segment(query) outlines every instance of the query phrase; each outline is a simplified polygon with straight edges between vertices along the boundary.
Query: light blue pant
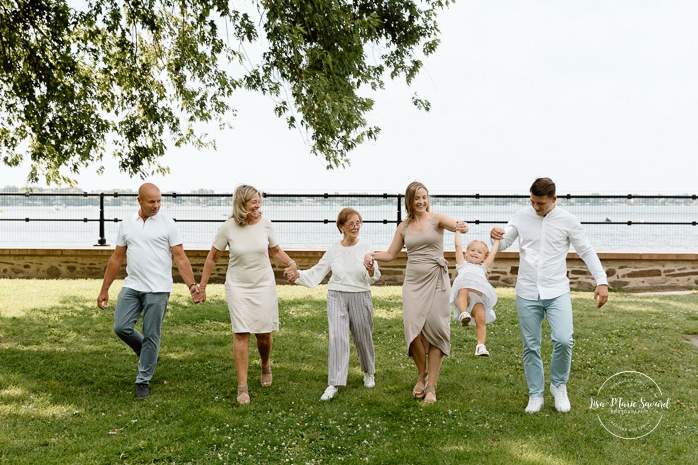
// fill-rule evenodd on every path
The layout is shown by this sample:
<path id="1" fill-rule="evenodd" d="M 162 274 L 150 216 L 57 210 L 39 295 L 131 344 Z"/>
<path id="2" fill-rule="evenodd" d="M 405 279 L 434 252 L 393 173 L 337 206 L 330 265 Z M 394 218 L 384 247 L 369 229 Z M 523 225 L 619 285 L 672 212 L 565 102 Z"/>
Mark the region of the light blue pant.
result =
<path id="1" fill-rule="evenodd" d="M 139 373 L 136 379 L 136 384 L 149 384 L 156 367 L 161 335 L 161 327 L 167 307 L 169 297 L 169 293 L 153 293 L 141 292 L 128 288 L 123 288 L 119 294 L 114 317 L 114 332 L 125 342 L 130 346 L 139 357 L 138 369 Z M 142 313 L 143 319 L 143 335 L 135 329 L 135 325 Z"/>
<path id="2" fill-rule="evenodd" d="M 516 300 L 523 347 L 523 362 L 530 396 L 542 396 L 545 389 L 545 382 L 543 364 L 541 355 L 542 323 L 546 314 L 551 330 L 551 338 L 553 342 L 553 350 L 550 365 L 550 382 L 555 385 L 566 384 L 569 377 L 572 356 L 573 338 L 573 318 L 570 294 L 567 293 L 552 299 L 527 300 L 517 296 Z"/>

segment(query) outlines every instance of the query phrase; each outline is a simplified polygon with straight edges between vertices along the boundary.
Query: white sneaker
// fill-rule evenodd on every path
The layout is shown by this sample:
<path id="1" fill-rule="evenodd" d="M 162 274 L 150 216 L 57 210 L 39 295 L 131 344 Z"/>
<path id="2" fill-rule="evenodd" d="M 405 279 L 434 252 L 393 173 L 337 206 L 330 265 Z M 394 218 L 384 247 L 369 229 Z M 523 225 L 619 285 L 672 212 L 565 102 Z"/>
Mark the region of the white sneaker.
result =
<path id="1" fill-rule="evenodd" d="M 541 396 L 530 396 L 528 404 L 525 410 L 526 413 L 536 413 L 540 411 L 544 404 L 544 398 Z"/>
<path id="2" fill-rule="evenodd" d="M 364 373 L 364 386 L 367 388 L 373 388 L 375 385 L 375 379 L 374 374 L 366 373 Z"/>
<path id="3" fill-rule="evenodd" d="M 471 315 L 466 311 L 461 313 L 460 314 L 458 318 L 462 325 L 463 326 L 467 326 L 470 321 L 471 321 Z"/>
<path id="4" fill-rule="evenodd" d="M 476 344 L 475 355 L 478 356 L 489 356 L 489 352 L 484 344 L 478 344 L 477 346 Z"/>
<path id="5" fill-rule="evenodd" d="M 565 413 L 571 411 L 571 406 L 568 397 L 566 388 L 566 384 L 562 384 L 558 386 L 556 386 L 551 383 L 550 387 L 550 391 L 554 398 L 555 407 L 558 412 Z"/>
<path id="6" fill-rule="evenodd" d="M 335 395 L 338 392 L 338 388 L 332 385 L 329 385 L 326 389 L 322 395 L 320 400 L 325 401 L 331 400 Z"/>

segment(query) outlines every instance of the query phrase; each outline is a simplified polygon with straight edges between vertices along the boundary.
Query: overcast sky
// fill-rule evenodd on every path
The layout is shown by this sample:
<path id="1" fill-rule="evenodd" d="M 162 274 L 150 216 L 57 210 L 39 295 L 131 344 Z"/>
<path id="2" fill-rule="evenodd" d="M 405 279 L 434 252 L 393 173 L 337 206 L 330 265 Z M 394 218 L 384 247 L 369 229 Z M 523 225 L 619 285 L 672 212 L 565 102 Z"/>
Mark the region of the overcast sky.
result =
<path id="1" fill-rule="evenodd" d="M 284 121 L 272 115 L 272 102 L 261 96 L 239 95 L 234 129 L 218 135 L 218 151 L 171 150 L 164 161 L 172 169 L 169 176 L 148 179 L 167 191 L 187 192 L 201 187 L 229 193 L 238 183 L 248 183 L 268 192 L 332 192 L 361 191 L 398 193 L 415 178 L 423 182 L 433 191 L 525 193 L 535 177 L 550 176 L 556 181 L 559 193 L 696 193 L 698 160 L 698 1 L 692 0 L 468 0 L 460 0 L 440 15 L 441 44 L 435 55 L 426 58 L 424 69 L 410 88 L 399 82 L 389 82 L 376 99 L 375 109 L 368 121 L 383 128 L 378 140 L 358 148 L 351 155 L 351 168 L 326 172 L 324 161 L 312 156 L 302 134 L 287 129 Z M 120 174 L 111 162 L 104 176 L 86 173 L 79 177 L 79 186 L 86 190 L 136 188 L 143 181 Z M 0 185 L 23 185 L 28 168 L 11 169 L 0 165 Z M 429 113 L 415 109 L 409 100 L 414 92 L 433 103 Z"/>

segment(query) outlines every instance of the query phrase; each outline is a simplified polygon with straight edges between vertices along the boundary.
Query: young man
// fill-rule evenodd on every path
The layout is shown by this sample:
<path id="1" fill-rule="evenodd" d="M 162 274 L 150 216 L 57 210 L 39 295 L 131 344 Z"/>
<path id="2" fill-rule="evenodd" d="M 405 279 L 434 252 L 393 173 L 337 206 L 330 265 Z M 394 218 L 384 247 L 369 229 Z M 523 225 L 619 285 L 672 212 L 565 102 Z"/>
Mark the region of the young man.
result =
<path id="1" fill-rule="evenodd" d="M 98 306 L 102 309 L 106 308 L 109 300 L 109 289 L 127 257 L 127 274 L 117 301 L 114 317 L 114 331 L 139 356 L 138 373 L 136 380 L 136 397 L 140 399 L 149 397 L 149 385 L 157 364 L 162 322 L 164 317 L 173 283 L 172 274 L 172 256 L 182 278 L 188 286 L 194 302 L 198 303 L 199 288 L 195 281 L 190 262 L 185 254 L 179 232 L 173 220 L 159 212 L 161 204 L 161 192 L 154 184 L 146 183 L 139 188 L 138 201 L 140 208 L 137 213 L 125 218 L 120 225 L 115 249 L 107 265 L 101 291 L 97 299 Z M 141 314 L 143 318 L 143 335 L 135 329 L 135 325 Z"/>
<path id="2" fill-rule="evenodd" d="M 571 409 L 566 387 L 570 371 L 573 341 L 573 325 L 572 308 L 566 262 L 570 243 L 587 266 L 597 285 L 594 296 L 598 309 L 608 301 L 608 284 L 606 274 L 578 219 L 568 212 L 556 206 L 556 186 L 550 178 L 537 178 L 530 189 L 531 206 L 518 211 L 504 228 L 496 227 L 491 230 L 491 238 L 501 240 L 499 250 L 504 250 L 518 238 L 520 247 L 520 260 L 516 286 L 516 300 L 523 346 L 523 358 L 525 373 L 529 389 L 529 402 L 525 412 L 536 413 L 542 408 L 545 383 L 541 350 L 541 332 L 543 319 L 546 315 L 551 328 L 553 351 L 550 366 L 550 390 L 554 398 L 556 411 L 567 412 Z"/>

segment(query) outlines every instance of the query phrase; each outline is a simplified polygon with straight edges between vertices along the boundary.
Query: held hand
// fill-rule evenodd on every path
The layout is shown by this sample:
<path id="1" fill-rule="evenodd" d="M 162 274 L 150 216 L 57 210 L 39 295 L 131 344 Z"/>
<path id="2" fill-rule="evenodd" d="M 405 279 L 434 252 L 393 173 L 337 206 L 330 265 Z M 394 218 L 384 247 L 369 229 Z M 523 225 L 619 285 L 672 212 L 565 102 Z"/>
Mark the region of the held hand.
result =
<path id="1" fill-rule="evenodd" d="M 300 275 L 298 271 L 293 269 L 290 266 L 284 270 L 284 275 L 286 279 L 292 283 L 294 283 L 298 279 Z"/>
<path id="2" fill-rule="evenodd" d="M 202 303 L 200 302 L 205 302 L 207 298 L 205 288 L 201 288 L 199 285 L 199 290 L 197 294 L 193 296 L 194 303 L 197 304 Z"/>
<path id="3" fill-rule="evenodd" d="M 373 276 L 374 266 L 374 259 L 372 259 L 367 263 L 365 263 L 365 267 L 367 271 L 368 271 L 370 276 Z"/>
<path id="4" fill-rule="evenodd" d="M 201 302 L 201 291 L 200 287 L 197 283 L 196 285 L 192 285 L 189 290 L 190 292 L 191 297 L 194 304 L 197 304 Z"/>
<path id="5" fill-rule="evenodd" d="M 367 253 L 364 258 L 364 265 L 367 270 L 371 269 L 373 267 L 374 259 L 371 253 Z"/>
<path id="6" fill-rule="evenodd" d="M 284 275 L 286 278 L 288 280 L 295 283 L 295 281 L 299 276 L 299 275 L 295 262 L 284 269 Z"/>
<path id="7" fill-rule="evenodd" d="M 98 308 L 102 309 L 106 309 L 108 304 L 109 299 L 108 292 L 101 292 L 97 298 L 97 302 Z"/>
<path id="8" fill-rule="evenodd" d="M 600 285 L 596 287 L 594 295 L 594 300 L 597 301 L 597 308 L 601 308 L 608 300 L 608 286 L 604 285 Z"/>
<path id="9" fill-rule="evenodd" d="M 504 236 L 504 229 L 500 227 L 493 227 L 491 231 L 491 238 L 494 240 L 502 240 Z"/>
<path id="10" fill-rule="evenodd" d="M 465 221 L 459 220 L 460 221 L 456 221 L 455 230 L 456 232 L 463 233 L 467 233 L 469 229 L 468 225 Z"/>

